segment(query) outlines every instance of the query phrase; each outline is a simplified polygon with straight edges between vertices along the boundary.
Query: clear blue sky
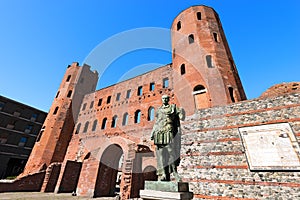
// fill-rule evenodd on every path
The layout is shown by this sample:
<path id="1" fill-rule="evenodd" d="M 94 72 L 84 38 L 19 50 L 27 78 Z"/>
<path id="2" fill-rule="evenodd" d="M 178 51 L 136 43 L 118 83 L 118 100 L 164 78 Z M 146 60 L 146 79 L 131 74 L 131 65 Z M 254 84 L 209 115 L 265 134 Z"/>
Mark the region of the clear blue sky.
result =
<path id="1" fill-rule="evenodd" d="M 219 14 L 248 99 L 256 98 L 268 88 L 275 84 L 283 82 L 300 81 L 300 0 L 279 1 L 275 0 L 199 0 L 179 1 L 163 0 L 139 1 L 135 0 L 93 1 L 66 0 L 62 1 L 54 0 L 49 1 L 33 0 L 0 0 L 0 57 L 1 65 L 0 94 L 48 112 L 68 64 L 77 61 L 81 64 L 95 47 L 112 36 L 121 32 L 137 28 L 150 27 L 170 28 L 173 19 L 183 10 L 193 5 L 205 5 L 213 7 Z M 113 78 L 121 67 L 130 70 L 130 68 L 150 63 L 166 64 L 171 62 L 171 55 L 164 51 L 155 51 L 147 49 L 143 51 L 134 51 L 120 57 L 110 66 L 105 79 L 105 74 L 98 85 L 98 89 L 111 84 L 118 80 Z M 92 66 L 92 69 L 98 70 L 99 66 Z"/>

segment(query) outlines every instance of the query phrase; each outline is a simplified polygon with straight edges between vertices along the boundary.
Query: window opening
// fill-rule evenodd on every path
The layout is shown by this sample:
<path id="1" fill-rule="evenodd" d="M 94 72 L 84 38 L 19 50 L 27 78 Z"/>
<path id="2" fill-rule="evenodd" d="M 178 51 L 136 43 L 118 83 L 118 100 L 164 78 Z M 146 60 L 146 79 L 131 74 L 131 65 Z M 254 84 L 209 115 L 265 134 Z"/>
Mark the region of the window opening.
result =
<path id="1" fill-rule="evenodd" d="M 95 131 L 97 127 L 98 120 L 94 120 L 92 128 L 92 131 Z"/>
<path id="2" fill-rule="evenodd" d="M 181 74 L 182 75 L 184 75 L 186 72 L 185 68 L 185 64 L 182 64 L 180 68 Z"/>
<path id="3" fill-rule="evenodd" d="M 148 121 L 153 121 L 154 119 L 155 109 L 152 107 L 151 106 L 148 110 Z"/>
<path id="4" fill-rule="evenodd" d="M 72 90 L 70 90 L 67 95 L 68 98 L 71 97 L 72 93 Z"/>
<path id="5" fill-rule="evenodd" d="M 107 103 L 108 105 L 111 101 L 111 96 L 108 96 L 107 99 Z"/>
<path id="6" fill-rule="evenodd" d="M 81 124 L 80 122 L 77 126 L 75 134 L 78 134 L 80 132 Z"/>
<path id="7" fill-rule="evenodd" d="M 85 124 L 84 128 L 83 133 L 86 133 L 88 129 L 89 123 L 89 122 L 88 120 Z"/>
<path id="8" fill-rule="evenodd" d="M 53 115 L 57 114 L 59 107 L 56 107 L 53 113 Z"/>
<path id="9" fill-rule="evenodd" d="M 84 103 L 82 109 L 83 110 L 87 109 L 86 108 L 86 105 L 88 104 Z"/>
<path id="10" fill-rule="evenodd" d="M 107 118 L 104 118 L 102 122 L 101 128 L 102 130 L 106 129 Z"/>
<path id="11" fill-rule="evenodd" d="M 155 83 L 153 82 L 151 83 L 150 84 L 150 90 L 149 88 L 150 91 L 154 91 L 155 87 Z"/>
<path id="12" fill-rule="evenodd" d="M 234 104 L 235 101 L 234 94 L 234 89 L 231 87 L 228 88 L 231 100 Z"/>
<path id="13" fill-rule="evenodd" d="M 115 115 L 114 117 L 113 115 L 111 127 L 114 128 L 116 128 L 117 122 L 117 115 Z"/>
<path id="14" fill-rule="evenodd" d="M 4 108 L 5 104 L 4 102 L 0 102 L 0 111 Z"/>
<path id="15" fill-rule="evenodd" d="M 128 124 L 128 113 L 126 113 L 128 112 L 124 113 L 122 123 L 123 127 L 124 126 Z"/>
<path id="16" fill-rule="evenodd" d="M 219 42 L 218 39 L 218 34 L 214 32 L 213 34 L 214 40 L 215 42 Z"/>
<path id="17" fill-rule="evenodd" d="M 208 68 L 214 68 L 212 61 L 212 56 L 211 55 L 207 55 L 206 58 L 206 60 Z"/>
<path id="18" fill-rule="evenodd" d="M 98 106 L 101 106 L 102 104 L 102 98 L 98 100 Z"/>
<path id="19" fill-rule="evenodd" d="M 141 119 L 141 111 L 139 110 L 138 109 L 135 113 L 134 122 L 136 123 L 140 123 Z"/>
<path id="20" fill-rule="evenodd" d="M 181 21 L 178 21 L 177 26 L 177 31 L 181 29 Z"/>
<path id="21" fill-rule="evenodd" d="M 139 86 L 138 89 L 137 94 L 138 96 L 142 96 L 143 91 L 142 90 L 142 86 Z"/>
<path id="22" fill-rule="evenodd" d="M 18 145 L 18 146 L 23 147 L 25 146 L 28 139 L 29 138 L 23 137 L 22 137 L 19 142 Z"/>
<path id="23" fill-rule="evenodd" d="M 69 82 L 71 78 L 71 75 L 68 75 L 66 82 Z"/>
<path id="24" fill-rule="evenodd" d="M 127 99 L 130 98 L 131 94 L 131 90 L 129 89 L 128 91 L 127 89 L 126 96 Z"/>
<path id="25" fill-rule="evenodd" d="M 5 144 L 7 142 L 8 136 L 7 134 L 3 135 L 0 135 L 0 144 Z"/>
<path id="26" fill-rule="evenodd" d="M 120 99 L 121 93 L 117 93 L 116 97 L 116 101 L 119 101 Z"/>
<path id="27" fill-rule="evenodd" d="M 94 105 L 94 101 L 92 101 L 90 105 L 90 109 L 92 109 Z"/>
<path id="28" fill-rule="evenodd" d="M 164 78 L 163 81 L 163 88 L 168 88 L 169 86 L 169 79 L 168 78 Z"/>
<path id="29" fill-rule="evenodd" d="M 202 19 L 201 12 L 197 12 L 197 19 L 200 20 Z"/>
<path id="30" fill-rule="evenodd" d="M 191 33 L 188 37 L 189 44 L 195 43 L 194 42 L 194 35 L 192 34 Z"/>

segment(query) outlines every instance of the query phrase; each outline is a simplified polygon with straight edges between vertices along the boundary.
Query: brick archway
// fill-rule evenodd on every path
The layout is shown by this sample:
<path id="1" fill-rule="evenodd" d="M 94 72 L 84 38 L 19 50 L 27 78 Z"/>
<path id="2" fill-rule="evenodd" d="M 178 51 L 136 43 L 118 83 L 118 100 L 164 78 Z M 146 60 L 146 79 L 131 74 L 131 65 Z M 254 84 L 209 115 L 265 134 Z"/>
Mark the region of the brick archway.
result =
<path id="1" fill-rule="evenodd" d="M 123 150 L 122 149 L 119 145 L 115 144 L 111 144 L 104 150 L 100 160 L 100 164 L 98 170 L 97 178 L 94 193 L 94 197 L 109 196 L 115 196 L 116 184 L 116 182 L 120 165 L 120 160 L 123 154 Z"/>

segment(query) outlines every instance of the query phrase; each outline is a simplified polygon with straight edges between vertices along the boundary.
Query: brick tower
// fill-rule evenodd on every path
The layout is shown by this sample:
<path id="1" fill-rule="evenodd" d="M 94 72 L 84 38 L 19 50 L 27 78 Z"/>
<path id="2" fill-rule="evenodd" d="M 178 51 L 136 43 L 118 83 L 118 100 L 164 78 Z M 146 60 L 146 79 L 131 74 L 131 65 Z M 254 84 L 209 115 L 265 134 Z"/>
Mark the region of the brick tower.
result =
<path id="1" fill-rule="evenodd" d="M 77 63 L 73 63 L 67 67 L 65 75 L 50 109 L 47 117 L 43 125 L 43 127 L 38 137 L 35 145 L 32 151 L 23 173 L 21 176 L 38 172 L 47 168 L 52 163 L 63 161 L 72 133 L 79 111 L 82 100 L 84 95 L 91 92 L 94 92 L 98 79 L 98 74 L 96 71 L 92 72 L 89 66 L 85 65 L 81 67 Z"/>
<path id="2" fill-rule="evenodd" d="M 172 32 L 172 46 L 173 52 L 172 56 L 173 60 L 174 78 L 174 90 L 176 97 L 180 103 L 186 110 L 188 114 L 192 114 L 197 109 L 223 105 L 234 102 L 245 100 L 246 96 L 237 71 L 218 15 L 212 8 L 204 6 L 193 6 L 180 13 L 174 20 L 171 28 Z"/>

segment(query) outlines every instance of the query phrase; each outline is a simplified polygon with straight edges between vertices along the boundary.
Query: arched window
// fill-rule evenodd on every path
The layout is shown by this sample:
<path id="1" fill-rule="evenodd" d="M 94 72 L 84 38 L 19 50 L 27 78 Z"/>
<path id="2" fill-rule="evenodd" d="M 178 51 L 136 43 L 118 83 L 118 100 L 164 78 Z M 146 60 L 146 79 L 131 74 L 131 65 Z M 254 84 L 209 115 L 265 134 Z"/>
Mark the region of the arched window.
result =
<path id="1" fill-rule="evenodd" d="M 194 87 L 193 92 L 194 95 L 197 94 L 205 93 L 206 92 L 206 88 L 202 85 L 198 85 Z"/>
<path id="2" fill-rule="evenodd" d="M 195 107 L 196 109 L 200 109 L 209 107 L 210 103 L 209 102 L 209 98 L 207 93 L 207 89 L 202 85 L 198 85 L 194 87 L 193 92 L 194 99 L 195 103 Z"/>
<path id="3" fill-rule="evenodd" d="M 148 110 L 148 121 L 153 121 L 154 119 L 155 109 L 152 107 L 151 106 Z"/>
<path id="4" fill-rule="evenodd" d="M 68 98 L 70 98 L 72 94 L 72 90 L 69 90 L 68 94 L 67 95 Z"/>
<path id="5" fill-rule="evenodd" d="M 194 42 L 194 35 L 192 34 L 191 33 L 188 37 L 189 44 L 195 43 Z"/>
<path id="6" fill-rule="evenodd" d="M 88 120 L 85 124 L 84 128 L 83 133 L 86 133 L 88 129 L 89 123 L 89 122 Z"/>
<path id="7" fill-rule="evenodd" d="M 178 21 L 177 26 L 177 31 L 181 29 L 181 21 Z"/>
<path id="8" fill-rule="evenodd" d="M 57 114 L 59 107 L 57 106 L 54 111 L 53 114 L 53 115 Z"/>
<path id="9" fill-rule="evenodd" d="M 126 113 L 128 112 L 124 113 L 122 123 L 123 127 L 124 126 L 128 124 L 128 113 Z"/>
<path id="10" fill-rule="evenodd" d="M 78 134 L 80 132 L 81 124 L 80 122 L 77 126 L 75 134 Z"/>
<path id="11" fill-rule="evenodd" d="M 135 113 L 134 119 L 134 123 L 140 123 L 141 119 L 141 111 L 139 110 L 138 109 Z"/>
<path id="12" fill-rule="evenodd" d="M 92 131 L 95 131 L 96 130 L 98 121 L 96 120 L 94 120 L 92 128 Z"/>
<path id="13" fill-rule="evenodd" d="M 59 96 L 60 92 L 61 91 L 58 91 L 55 98 L 57 98 Z"/>
<path id="14" fill-rule="evenodd" d="M 86 109 L 86 105 L 88 104 L 84 103 L 82 107 L 82 111 Z"/>
<path id="15" fill-rule="evenodd" d="M 197 19 L 200 20 L 202 19 L 201 12 L 197 12 Z"/>
<path id="16" fill-rule="evenodd" d="M 71 75 L 68 75 L 66 82 L 69 82 L 71 78 Z"/>
<path id="17" fill-rule="evenodd" d="M 234 104 L 235 101 L 234 94 L 234 89 L 232 87 L 228 87 L 229 92 L 231 100 Z"/>
<path id="18" fill-rule="evenodd" d="M 113 115 L 111 127 L 114 128 L 116 128 L 117 124 L 117 115 L 115 115 L 114 117 Z"/>
<path id="19" fill-rule="evenodd" d="M 90 109 L 92 109 L 94 105 L 94 101 L 92 101 L 90 105 Z"/>
<path id="20" fill-rule="evenodd" d="M 181 74 L 182 75 L 184 75 L 186 73 L 185 64 L 182 64 L 180 68 Z"/>
<path id="21" fill-rule="evenodd" d="M 106 128 L 107 118 L 104 118 L 102 122 L 101 129 L 104 130 Z"/>

